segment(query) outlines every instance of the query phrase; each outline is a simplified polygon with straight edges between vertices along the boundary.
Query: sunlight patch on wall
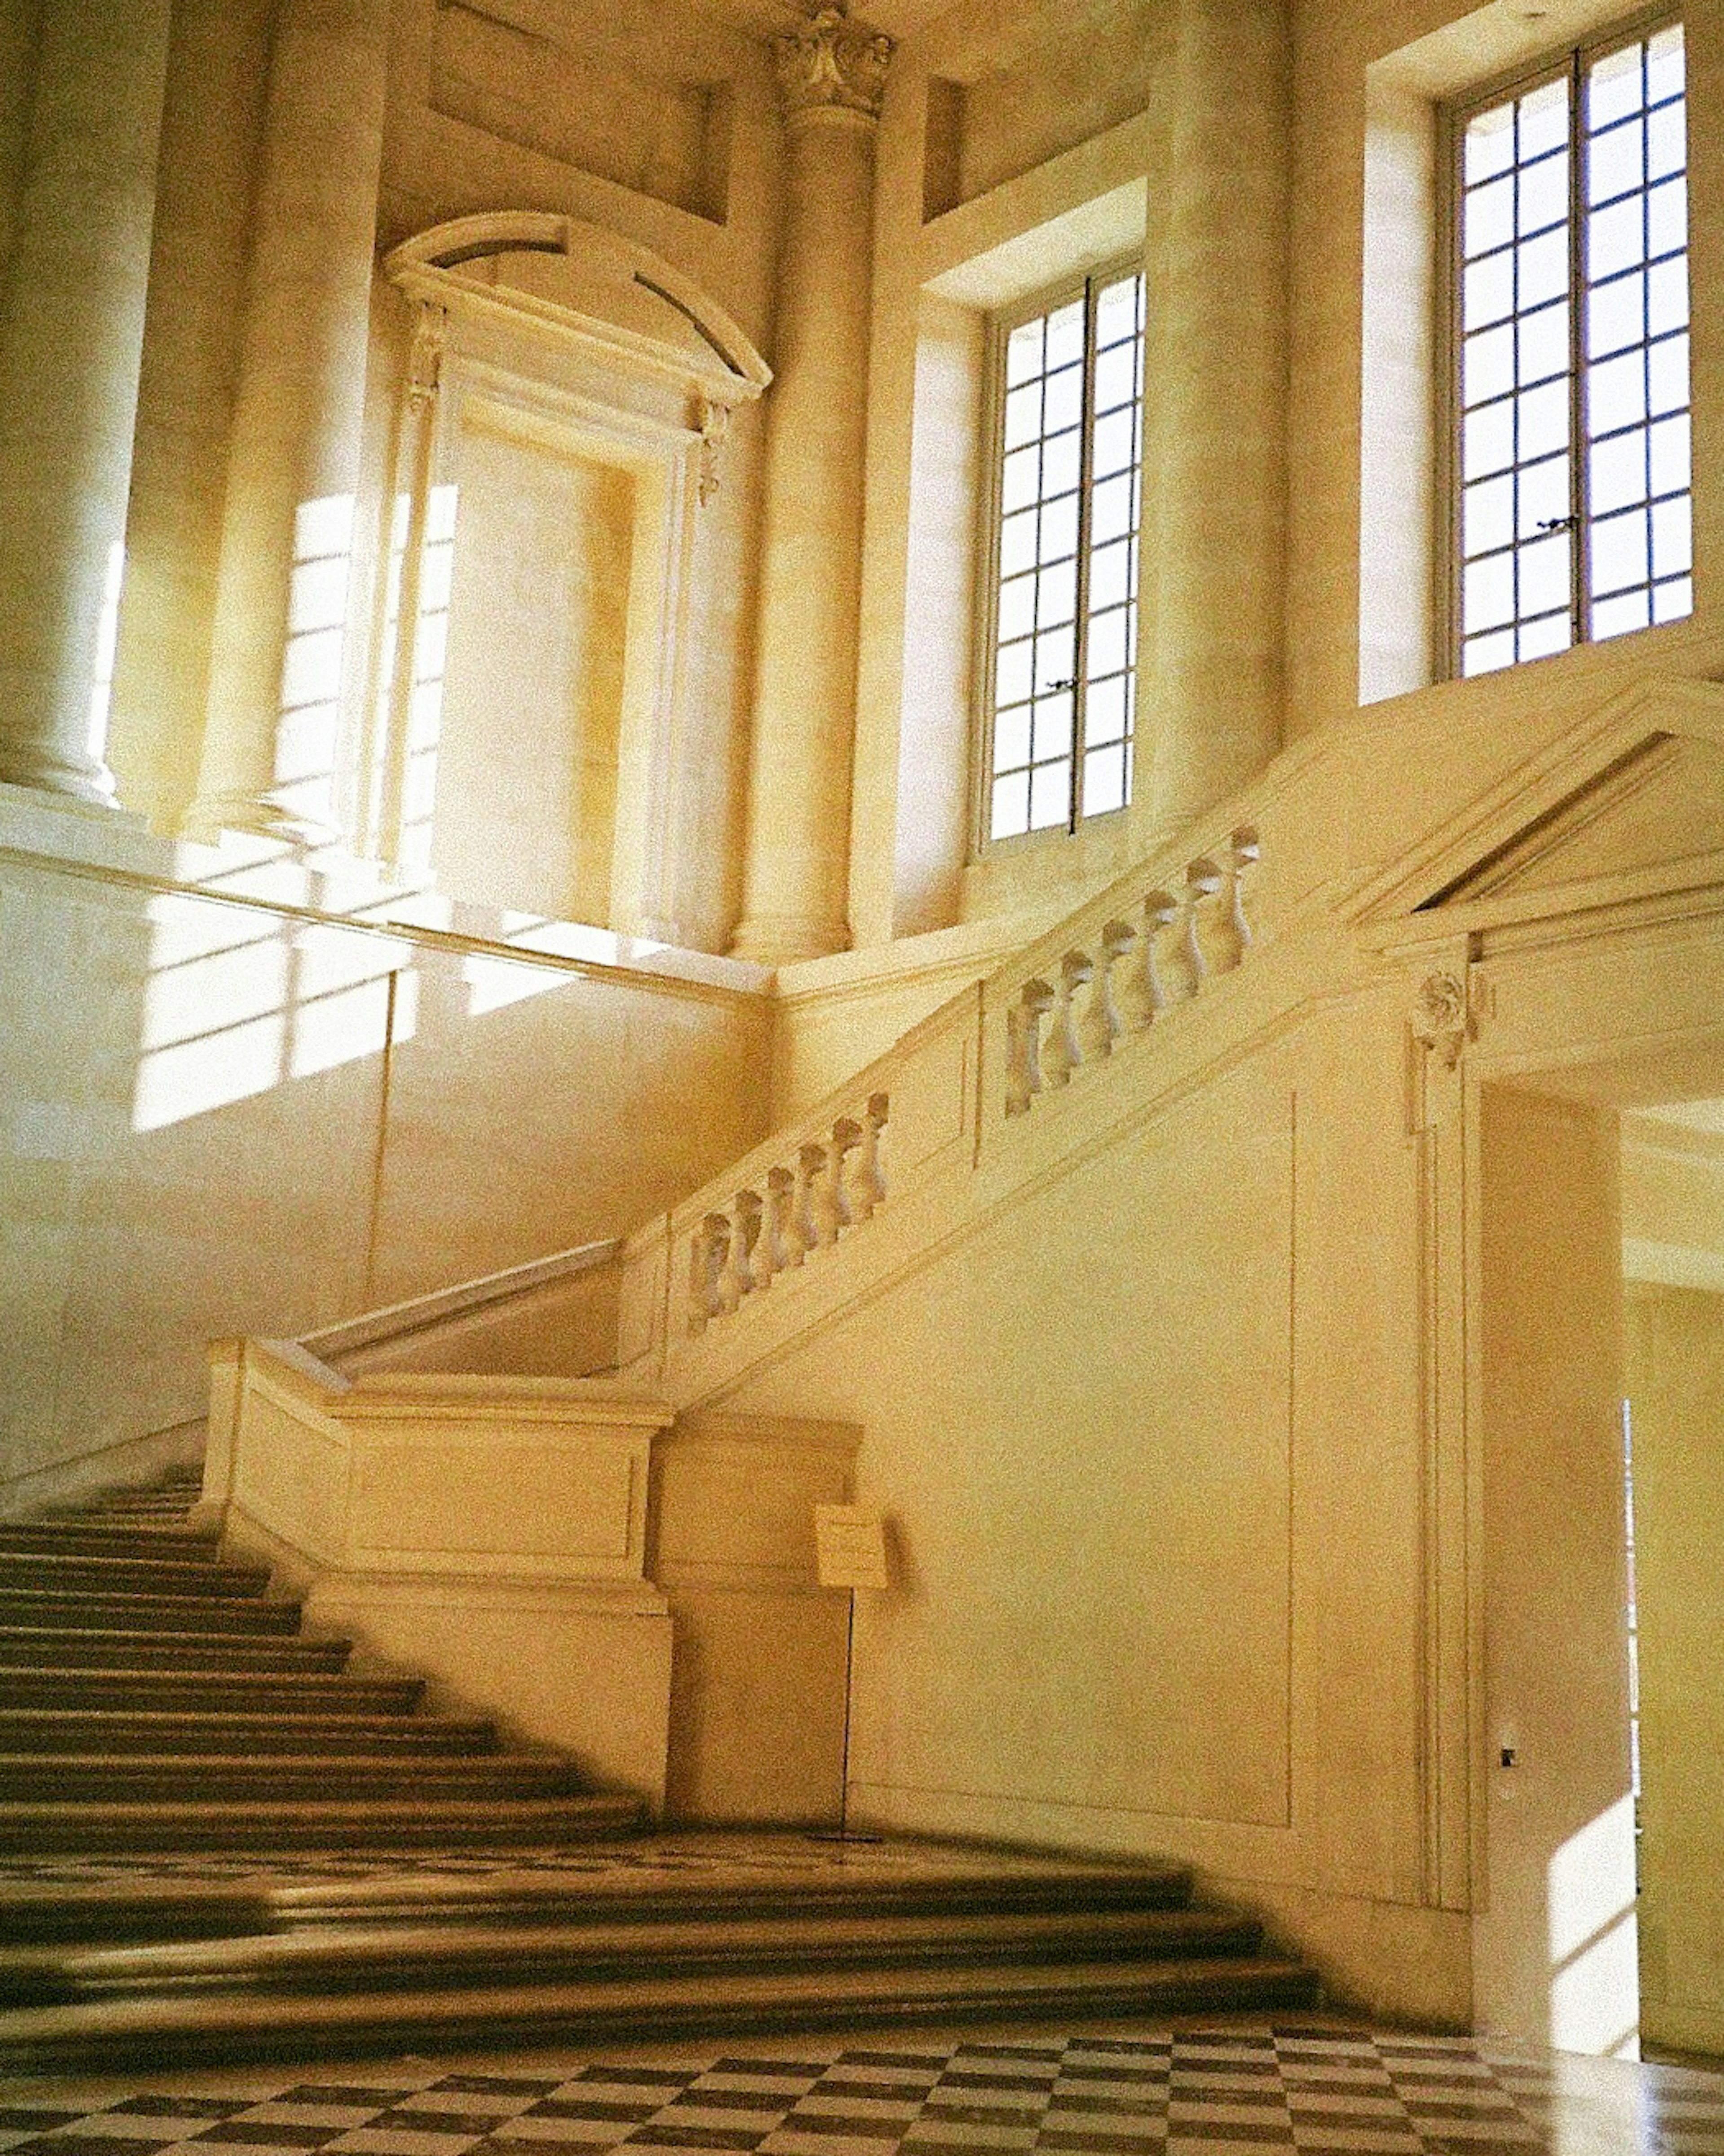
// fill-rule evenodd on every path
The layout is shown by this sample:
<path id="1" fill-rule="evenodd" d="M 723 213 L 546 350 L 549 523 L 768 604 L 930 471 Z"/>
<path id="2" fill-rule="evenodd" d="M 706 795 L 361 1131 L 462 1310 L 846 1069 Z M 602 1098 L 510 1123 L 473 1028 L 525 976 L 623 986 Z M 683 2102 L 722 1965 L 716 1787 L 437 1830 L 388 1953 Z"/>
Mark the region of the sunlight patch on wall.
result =
<path id="1" fill-rule="evenodd" d="M 165 896 L 151 902 L 151 968 L 146 984 L 131 1123 L 136 1132 L 161 1128 L 265 1093 L 285 1082 L 381 1054 L 390 1040 L 411 1038 L 417 1016 L 417 975 L 405 943 Z"/>
<path id="2" fill-rule="evenodd" d="M 295 512 L 294 550 L 275 755 L 274 794 L 282 805 L 314 825 L 326 826 L 331 822 L 333 784 L 339 757 L 341 691 L 355 508 L 351 495 L 302 502 Z"/>
<path id="3" fill-rule="evenodd" d="M 119 612 L 126 566 L 125 542 L 115 540 L 110 547 L 105 572 L 93 679 L 87 746 L 91 762 L 99 767 L 104 762 L 110 718 L 117 644 Z"/>
<path id="4" fill-rule="evenodd" d="M 1551 1972 L 1550 2043 L 1557 2050 L 1628 2058 L 1639 2056 L 1639 1988 L 1634 1804 L 1626 1794 L 1562 1844 L 1550 1861 L 1547 1871 L 1548 1936 Z"/>

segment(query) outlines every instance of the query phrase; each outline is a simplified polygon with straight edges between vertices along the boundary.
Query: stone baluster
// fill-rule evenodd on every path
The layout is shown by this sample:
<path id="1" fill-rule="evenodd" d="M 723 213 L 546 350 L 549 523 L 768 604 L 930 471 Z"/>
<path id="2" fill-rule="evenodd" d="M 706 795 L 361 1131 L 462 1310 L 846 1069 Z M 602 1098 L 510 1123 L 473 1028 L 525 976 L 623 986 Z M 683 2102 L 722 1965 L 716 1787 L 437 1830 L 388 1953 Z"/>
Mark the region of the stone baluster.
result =
<path id="1" fill-rule="evenodd" d="M 1143 1008 L 1143 1024 L 1152 1024 L 1161 1017 L 1174 998 L 1162 965 L 1162 942 L 1179 916 L 1179 903 L 1167 891 L 1158 889 L 1149 891 L 1145 899 L 1142 965 L 1137 969 L 1138 998 Z"/>
<path id="2" fill-rule="evenodd" d="M 1044 1088 L 1040 1061 L 1040 1031 L 1042 1020 L 1053 1008 L 1055 1000 L 1053 988 L 1044 981 L 1033 979 L 1025 984 L 1008 1014 L 1008 1081 L 1005 1108 L 1008 1116 L 1027 1113 L 1034 1096 Z"/>
<path id="3" fill-rule="evenodd" d="M 886 1197 L 886 1188 L 880 1157 L 881 1133 L 888 1120 L 889 1100 L 885 1093 L 870 1096 L 861 1124 L 861 1137 L 857 1163 L 853 1177 L 853 1204 L 857 1219 L 867 1219 Z"/>
<path id="4" fill-rule="evenodd" d="M 1208 857 L 1201 857 L 1188 865 L 1185 878 L 1187 896 L 1183 928 L 1186 963 L 1191 976 L 1193 997 L 1200 993 L 1210 973 L 1225 969 L 1212 964 L 1206 931 L 1213 901 L 1222 891 L 1224 880 L 1220 868 Z"/>
<path id="5" fill-rule="evenodd" d="M 802 1263 L 805 1254 L 832 1239 L 823 1233 L 818 1195 L 826 1166 L 826 1148 L 818 1142 L 807 1142 L 798 1149 L 791 1223 L 795 1264 Z"/>
<path id="6" fill-rule="evenodd" d="M 1077 1025 L 1075 998 L 1078 990 L 1092 980 L 1095 965 L 1086 952 L 1068 952 L 1062 959 L 1056 1011 L 1049 1036 L 1044 1065 L 1044 1081 L 1049 1087 L 1061 1087 L 1068 1084 L 1072 1072 L 1084 1064 L 1085 1057 Z"/>
<path id="7" fill-rule="evenodd" d="M 723 1307 L 720 1292 L 719 1279 L 724 1252 L 714 1224 L 722 1220 L 722 1216 L 707 1215 L 690 1240 L 689 1331 L 696 1336 L 704 1331 L 708 1322 L 721 1314 Z M 727 1222 L 723 1228 L 727 1240 Z"/>
<path id="8" fill-rule="evenodd" d="M 1230 970 L 1240 963 L 1255 940 L 1255 932 L 1244 906 L 1244 884 L 1247 875 L 1260 857 L 1260 843 L 1256 830 L 1248 828 L 1234 831 L 1222 857 L 1227 893 L 1224 911 L 1226 947 L 1231 954 L 1224 966 L 1218 964 L 1217 970 Z"/>
<path id="9" fill-rule="evenodd" d="M 731 1255 L 741 1296 L 769 1286 L 771 1276 L 762 1245 L 763 1207 L 760 1194 L 751 1188 L 737 1192 L 731 1207 L 733 1226 Z"/>
<path id="10" fill-rule="evenodd" d="M 706 1248 L 713 1306 L 710 1314 L 716 1317 L 734 1310 L 741 1299 L 736 1286 L 731 1261 L 732 1228 L 728 1214 L 716 1212 L 706 1215 L 702 1232 Z"/>
<path id="11" fill-rule="evenodd" d="M 834 1240 L 858 1218 L 851 1198 L 847 1172 L 847 1156 L 861 1142 L 861 1126 L 851 1118 L 842 1118 L 834 1125 L 829 1152 L 829 1168 L 827 1191 L 828 1209 L 833 1224 Z"/>
<path id="12" fill-rule="evenodd" d="M 1097 1059 L 1106 1059 L 1126 1027 L 1114 988 L 1114 971 L 1137 939 L 1135 931 L 1128 923 L 1110 920 L 1101 931 L 1101 955 L 1096 963 L 1088 1011 L 1088 1051 Z"/>
<path id="13" fill-rule="evenodd" d="M 798 1194 L 796 1173 L 789 1168 L 779 1166 L 770 1170 L 767 1178 L 767 1193 L 761 1237 L 765 1265 L 769 1277 L 803 1262 L 804 1250 L 794 1225 Z"/>

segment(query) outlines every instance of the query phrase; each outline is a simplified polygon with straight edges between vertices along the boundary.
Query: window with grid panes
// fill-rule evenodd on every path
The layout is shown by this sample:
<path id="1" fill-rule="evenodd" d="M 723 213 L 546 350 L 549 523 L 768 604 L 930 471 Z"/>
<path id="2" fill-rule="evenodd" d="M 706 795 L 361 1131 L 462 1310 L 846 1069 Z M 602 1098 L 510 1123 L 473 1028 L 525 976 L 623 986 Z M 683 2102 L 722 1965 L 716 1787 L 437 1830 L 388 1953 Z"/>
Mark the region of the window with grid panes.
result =
<path id="1" fill-rule="evenodd" d="M 1083 819 L 1122 808 L 1130 801 L 1134 716 L 1145 285 L 1140 271 L 1122 270 L 1091 277 L 1080 290 L 997 327 L 996 533 L 989 590 L 992 659 L 983 835 L 988 841 L 1076 827 Z"/>
<path id="2" fill-rule="evenodd" d="M 1456 353 L 1452 625 L 1456 671 L 1471 676 L 1692 613 L 1685 64 L 1681 22 L 1665 18 L 1571 53 L 1522 83 L 1455 114 L 1454 145 Z"/>

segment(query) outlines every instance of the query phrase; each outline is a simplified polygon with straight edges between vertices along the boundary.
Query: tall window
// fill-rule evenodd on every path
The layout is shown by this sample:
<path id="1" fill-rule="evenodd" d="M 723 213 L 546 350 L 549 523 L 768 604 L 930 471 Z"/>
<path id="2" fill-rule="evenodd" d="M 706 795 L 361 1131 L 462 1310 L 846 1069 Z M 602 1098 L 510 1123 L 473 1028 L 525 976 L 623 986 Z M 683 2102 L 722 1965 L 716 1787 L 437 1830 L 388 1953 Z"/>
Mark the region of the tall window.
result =
<path id="1" fill-rule="evenodd" d="M 1667 20 L 1573 53 L 1511 90 L 1457 113 L 1454 135 L 1456 349 L 1452 620 L 1457 671 L 1470 676 L 1692 613 L 1684 43 L 1680 22 Z"/>
<path id="2" fill-rule="evenodd" d="M 1129 802 L 1134 712 L 1145 290 L 1141 272 L 1113 271 L 1000 328 L 997 341 L 997 533 L 990 588 L 992 674 L 983 833 L 990 840 L 1065 829 Z"/>

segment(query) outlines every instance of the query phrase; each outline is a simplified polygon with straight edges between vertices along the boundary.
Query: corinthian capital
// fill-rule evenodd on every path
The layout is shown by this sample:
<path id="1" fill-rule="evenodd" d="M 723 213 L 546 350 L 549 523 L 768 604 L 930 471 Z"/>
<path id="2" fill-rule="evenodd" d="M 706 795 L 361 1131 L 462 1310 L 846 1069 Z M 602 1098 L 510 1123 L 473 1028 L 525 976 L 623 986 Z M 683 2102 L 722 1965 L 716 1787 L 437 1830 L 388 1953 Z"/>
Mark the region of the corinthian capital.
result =
<path id="1" fill-rule="evenodd" d="M 894 40 L 849 22 L 845 0 L 815 0 L 801 26 L 772 39 L 780 100 L 787 121 L 820 109 L 841 109 L 878 120 Z"/>

